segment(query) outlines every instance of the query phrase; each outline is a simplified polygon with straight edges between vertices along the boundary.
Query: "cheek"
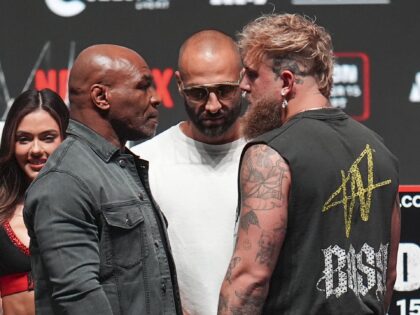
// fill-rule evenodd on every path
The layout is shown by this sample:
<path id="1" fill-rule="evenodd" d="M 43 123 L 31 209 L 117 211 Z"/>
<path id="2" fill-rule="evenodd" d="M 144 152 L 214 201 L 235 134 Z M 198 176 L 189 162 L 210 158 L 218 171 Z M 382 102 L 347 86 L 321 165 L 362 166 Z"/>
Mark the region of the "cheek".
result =
<path id="1" fill-rule="evenodd" d="M 206 110 L 205 109 L 206 104 L 201 105 L 197 105 L 191 104 L 187 102 L 186 103 L 186 107 L 189 112 L 192 113 L 199 114 Z"/>
<path id="2" fill-rule="evenodd" d="M 16 159 L 19 163 L 24 159 L 26 159 L 28 154 L 29 150 L 28 146 L 23 145 L 19 144 L 16 144 L 14 150 Z"/>
<path id="3" fill-rule="evenodd" d="M 141 94 L 143 95 L 138 95 L 131 100 L 130 103 L 133 108 L 135 108 L 138 113 L 143 113 L 143 114 L 148 111 L 149 104 L 148 99 L 148 95 L 146 94 L 147 95 Z"/>
<path id="4" fill-rule="evenodd" d="M 251 94 L 252 94 L 256 95 L 259 94 L 261 84 L 262 85 L 264 85 L 260 83 L 259 80 L 257 81 L 255 81 L 250 85 L 251 89 Z"/>

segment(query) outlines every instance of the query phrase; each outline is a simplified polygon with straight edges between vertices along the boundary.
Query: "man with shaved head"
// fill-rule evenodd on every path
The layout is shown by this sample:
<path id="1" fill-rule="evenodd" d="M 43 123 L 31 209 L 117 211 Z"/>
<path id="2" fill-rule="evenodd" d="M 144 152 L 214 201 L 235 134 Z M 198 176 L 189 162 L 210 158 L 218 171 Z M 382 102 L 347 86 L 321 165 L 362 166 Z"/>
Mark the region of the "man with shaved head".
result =
<path id="1" fill-rule="evenodd" d="M 241 110 L 241 96 L 239 87 L 241 64 L 239 52 L 233 40 L 225 34 L 215 30 L 206 30 L 196 33 L 187 39 L 181 47 L 176 75 L 179 91 L 184 101 L 189 120 L 181 122 L 151 140 L 137 146 L 132 150 L 150 162 L 150 183 L 153 195 L 169 222 L 168 231 L 172 246 L 179 279 L 180 290 L 184 311 L 190 315 L 212 315 L 217 313 L 218 293 L 232 253 L 237 198 L 236 183 L 239 157 L 245 142 L 240 136 L 239 117 Z"/>
<path id="2" fill-rule="evenodd" d="M 182 314 L 174 265 L 171 254 L 163 216 L 151 197 L 148 185 L 148 163 L 131 153 L 125 146 L 126 141 L 144 139 L 154 136 L 158 121 L 157 106 L 160 100 L 152 84 L 151 71 L 143 58 L 128 48 L 112 45 L 95 45 L 83 50 L 77 58 L 70 73 L 69 92 L 71 120 L 68 130 L 68 137 L 49 159 L 47 164 L 27 192 L 24 215 L 31 239 L 30 249 L 35 284 L 36 314 L 91 314 L 104 315 L 119 314 L 123 315 L 146 314 Z"/>

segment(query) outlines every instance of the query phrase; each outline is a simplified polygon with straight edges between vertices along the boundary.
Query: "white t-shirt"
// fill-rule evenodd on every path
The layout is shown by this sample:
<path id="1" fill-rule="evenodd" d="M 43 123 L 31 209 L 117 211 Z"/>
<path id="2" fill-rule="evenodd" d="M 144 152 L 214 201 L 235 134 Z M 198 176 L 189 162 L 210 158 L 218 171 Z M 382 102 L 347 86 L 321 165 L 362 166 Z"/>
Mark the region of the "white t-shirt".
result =
<path id="1" fill-rule="evenodd" d="M 164 213 L 169 223 L 168 232 L 177 270 L 180 292 L 184 310 L 191 315 L 213 315 L 217 314 L 219 291 L 233 252 L 235 219 L 238 199 L 237 186 L 238 166 L 241 153 L 246 142 L 242 138 L 230 143 L 219 145 L 211 145 L 195 141 L 184 134 L 177 124 L 152 139 L 132 148 L 141 158 L 149 161 L 149 175 L 152 194 Z"/>

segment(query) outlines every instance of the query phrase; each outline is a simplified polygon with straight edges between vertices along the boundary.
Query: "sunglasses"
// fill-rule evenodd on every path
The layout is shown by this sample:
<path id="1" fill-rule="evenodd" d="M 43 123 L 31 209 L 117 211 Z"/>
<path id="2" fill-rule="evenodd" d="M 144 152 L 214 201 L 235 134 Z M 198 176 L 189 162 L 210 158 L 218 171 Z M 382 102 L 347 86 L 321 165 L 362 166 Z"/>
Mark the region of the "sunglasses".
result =
<path id="1" fill-rule="evenodd" d="M 196 85 L 188 87 L 183 87 L 183 83 L 181 81 L 181 89 L 188 101 L 197 105 L 203 105 L 207 103 L 210 93 L 213 92 L 221 103 L 230 101 L 234 99 L 238 94 L 241 77 L 238 81 L 234 82 L 223 82 L 219 83 L 209 84 Z"/>

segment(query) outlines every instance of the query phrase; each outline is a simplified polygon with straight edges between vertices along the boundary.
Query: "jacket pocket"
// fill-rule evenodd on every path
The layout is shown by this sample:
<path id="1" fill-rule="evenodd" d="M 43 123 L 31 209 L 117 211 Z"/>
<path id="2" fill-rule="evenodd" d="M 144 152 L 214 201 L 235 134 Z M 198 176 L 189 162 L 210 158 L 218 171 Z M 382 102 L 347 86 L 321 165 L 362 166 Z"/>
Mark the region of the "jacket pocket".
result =
<path id="1" fill-rule="evenodd" d="M 138 201 L 129 201 L 121 203 L 102 206 L 102 212 L 105 219 L 105 234 L 106 240 L 104 243 L 106 255 L 106 265 L 116 265 L 125 268 L 129 268 L 138 264 L 148 255 L 145 221 L 141 206 Z"/>

